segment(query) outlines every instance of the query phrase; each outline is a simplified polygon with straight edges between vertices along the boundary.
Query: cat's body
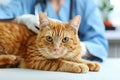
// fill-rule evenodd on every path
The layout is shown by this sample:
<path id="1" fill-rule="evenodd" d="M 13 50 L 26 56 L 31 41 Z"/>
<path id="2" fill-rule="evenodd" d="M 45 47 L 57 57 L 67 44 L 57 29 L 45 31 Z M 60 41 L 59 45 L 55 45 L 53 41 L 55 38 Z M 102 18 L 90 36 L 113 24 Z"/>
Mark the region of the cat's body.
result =
<path id="1" fill-rule="evenodd" d="M 81 59 L 81 48 L 80 43 L 77 32 L 80 21 L 78 17 L 76 17 L 68 23 L 58 22 L 49 20 L 43 13 L 41 13 L 40 18 L 40 30 L 38 34 L 33 33 L 33 32 L 28 29 L 24 25 L 10 22 L 0 22 L 0 66 L 7 65 L 14 65 L 19 63 L 19 67 L 24 68 L 36 69 L 40 70 L 55 71 L 77 72 L 86 72 L 90 70 L 93 71 L 98 71 L 100 68 L 99 64 L 95 62 L 92 62 Z"/>
<path id="2" fill-rule="evenodd" d="M 0 61 L 0 66 L 6 65 L 5 66 L 9 64 L 13 64 L 14 66 L 14 61 L 16 64 L 16 60 L 19 60 L 14 56 L 20 57 L 24 56 L 27 52 L 27 47 L 29 40 L 31 40 L 32 37 L 36 36 L 36 34 L 27 29 L 28 28 L 24 26 L 26 25 L 19 24 L 12 22 L 1 21 L 0 24 L 0 58 L 1 56 Z M 6 57 L 7 55 L 9 58 Z M 5 57 L 7 58 L 1 58 L 4 57 Z"/>

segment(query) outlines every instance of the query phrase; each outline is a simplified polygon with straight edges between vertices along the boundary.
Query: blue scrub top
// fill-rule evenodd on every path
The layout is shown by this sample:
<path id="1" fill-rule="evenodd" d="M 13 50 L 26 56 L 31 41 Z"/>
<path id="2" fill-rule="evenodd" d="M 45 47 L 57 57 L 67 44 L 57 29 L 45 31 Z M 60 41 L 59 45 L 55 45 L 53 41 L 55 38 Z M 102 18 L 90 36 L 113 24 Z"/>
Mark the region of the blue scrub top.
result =
<path id="1" fill-rule="evenodd" d="M 108 52 L 108 43 L 105 37 L 105 28 L 102 20 L 101 17 L 99 10 L 97 6 L 94 2 L 93 0 L 73 0 L 72 18 L 73 17 L 77 15 L 80 15 L 81 17 L 81 22 L 79 30 L 79 36 L 81 41 L 85 43 L 86 47 L 90 54 L 91 54 L 97 57 L 92 59 L 90 60 L 97 60 L 102 62 L 103 61 L 107 58 Z M 0 19 L 3 19 L 14 18 L 18 16 L 20 16 L 24 14 L 35 14 L 35 10 L 36 0 L 12 0 L 9 4 L 4 6 L 0 7 Z M 58 13 L 59 14 L 56 14 L 49 1 L 50 0 L 47 0 L 47 15 L 52 18 L 58 19 L 64 22 L 68 22 L 70 19 L 69 20 L 70 12 L 70 0 L 65 0 L 60 9 Z M 42 10 L 42 8 L 40 4 L 38 6 L 38 15 Z"/>

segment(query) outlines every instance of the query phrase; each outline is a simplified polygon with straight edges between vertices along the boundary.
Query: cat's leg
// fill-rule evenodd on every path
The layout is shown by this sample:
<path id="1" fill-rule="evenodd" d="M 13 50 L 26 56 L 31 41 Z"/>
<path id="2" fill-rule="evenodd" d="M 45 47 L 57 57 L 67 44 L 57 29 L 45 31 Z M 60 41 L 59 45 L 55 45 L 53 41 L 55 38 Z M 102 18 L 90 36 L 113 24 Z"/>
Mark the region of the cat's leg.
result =
<path id="1" fill-rule="evenodd" d="M 90 71 L 99 71 L 100 69 L 100 64 L 97 62 L 85 60 L 81 58 L 75 58 L 70 61 L 81 63 L 86 64 L 89 68 Z"/>
<path id="2" fill-rule="evenodd" d="M 100 69 L 100 64 L 98 62 L 85 60 L 84 59 L 80 59 L 79 62 L 80 62 L 87 65 L 88 66 L 90 71 L 99 71 Z"/>
<path id="3" fill-rule="evenodd" d="M 0 67 L 5 67 L 12 66 L 18 64 L 18 60 L 16 56 L 12 55 L 7 55 L 1 54 L 0 57 Z"/>
<path id="4" fill-rule="evenodd" d="M 70 58 L 63 58 L 66 60 L 79 63 L 82 64 L 80 63 L 86 64 L 89 68 L 90 71 L 99 71 L 100 69 L 100 64 L 97 62 L 85 60 L 81 58 L 81 55 L 77 55 L 77 56 Z"/>
<path id="5" fill-rule="evenodd" d="M 63 60 L 44 60 L 36 61 L 38 60 L 34 61 L 36 60 L 33 61 L 29 60 L 31 61 L 21 62 L 23 63 L 19 66 L 23 68 L 28 68 L 41 70 L 52 71 L 57 71 L 68 72 L 83 73 L 90 71 L 89 70 L 88 66 L 86 65 L 85 64 L 72 62 Z"/>

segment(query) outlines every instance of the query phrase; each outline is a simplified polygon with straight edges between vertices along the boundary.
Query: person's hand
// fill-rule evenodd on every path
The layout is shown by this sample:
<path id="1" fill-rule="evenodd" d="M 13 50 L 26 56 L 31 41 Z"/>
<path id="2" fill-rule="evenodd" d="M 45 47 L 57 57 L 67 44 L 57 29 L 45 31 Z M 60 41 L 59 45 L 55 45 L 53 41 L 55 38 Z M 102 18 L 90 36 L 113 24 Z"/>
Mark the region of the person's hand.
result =
<path id="1" fill-rule="evenodd" d="M 92 60 L 97 58 L 93 55 L 91 54 L 90 54 L 86 47 L 85 43 L 83 42 L 80 43 L 82 51 L 82 53 L 81 51 L 82 56 L 83 59 Z"/>
<path id="2" fill-rule="evenodd" d="M 84 56 L 87 55 L 85 54 L 89 52 L 87 50 L 84 42 L 82 42 L 80 43 L 82 51 L 81 53 L 83 57 Z"/>
<path id="3" fill-rule="evenodd" d="M 20 16 L 16 18 L 15 18 L 14 22 L 19 23 L 26 25 L 28 29 L 32 30 L 33 32 L 38 33 L 39 29 L 39 16 L 37 16 L 30 14 L 26 14 L 21 16 Z"/>
<path id="4" fill-rule="evenodd" d="M 14 19 L 14 22 L 19 23 L 26 25 L 28 29 L 32 30 L 33 32 L 38 33 L 40 27 L 39 24 L 40 24 L 39 21 L 39 16 L 37 16 L 30 14 L 26 14 L 21 16 L 20 16 Z M 49 18 L 50 20 L 62 22 L 60 20 Z"/>

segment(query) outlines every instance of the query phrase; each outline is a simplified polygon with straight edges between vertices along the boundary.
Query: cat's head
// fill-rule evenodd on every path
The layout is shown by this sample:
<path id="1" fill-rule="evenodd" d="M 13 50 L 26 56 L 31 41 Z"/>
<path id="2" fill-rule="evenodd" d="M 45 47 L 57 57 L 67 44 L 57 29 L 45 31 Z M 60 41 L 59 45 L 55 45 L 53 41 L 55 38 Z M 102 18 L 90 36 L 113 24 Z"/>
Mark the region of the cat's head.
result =
<path id="1" fill-rule="evenodd" d="M 41 13 L 39 18 L 40 24 L 40 30 L 37 37 L 36 43 L 38 51 L 40 51 L 44 57 L 51 59 L 60 58 L 62 58 L 66 56 L 68 57 L 71 56 L 77 52 L 78 53 L 80 53 L 81 49 L 80 51 L 80 44 L 78 36 L 78 31 L 80 23 L 80 16 L 75 16 L 70 22 L 66 23 L 63 22 L 50 20 L 44 13 Z"/>

